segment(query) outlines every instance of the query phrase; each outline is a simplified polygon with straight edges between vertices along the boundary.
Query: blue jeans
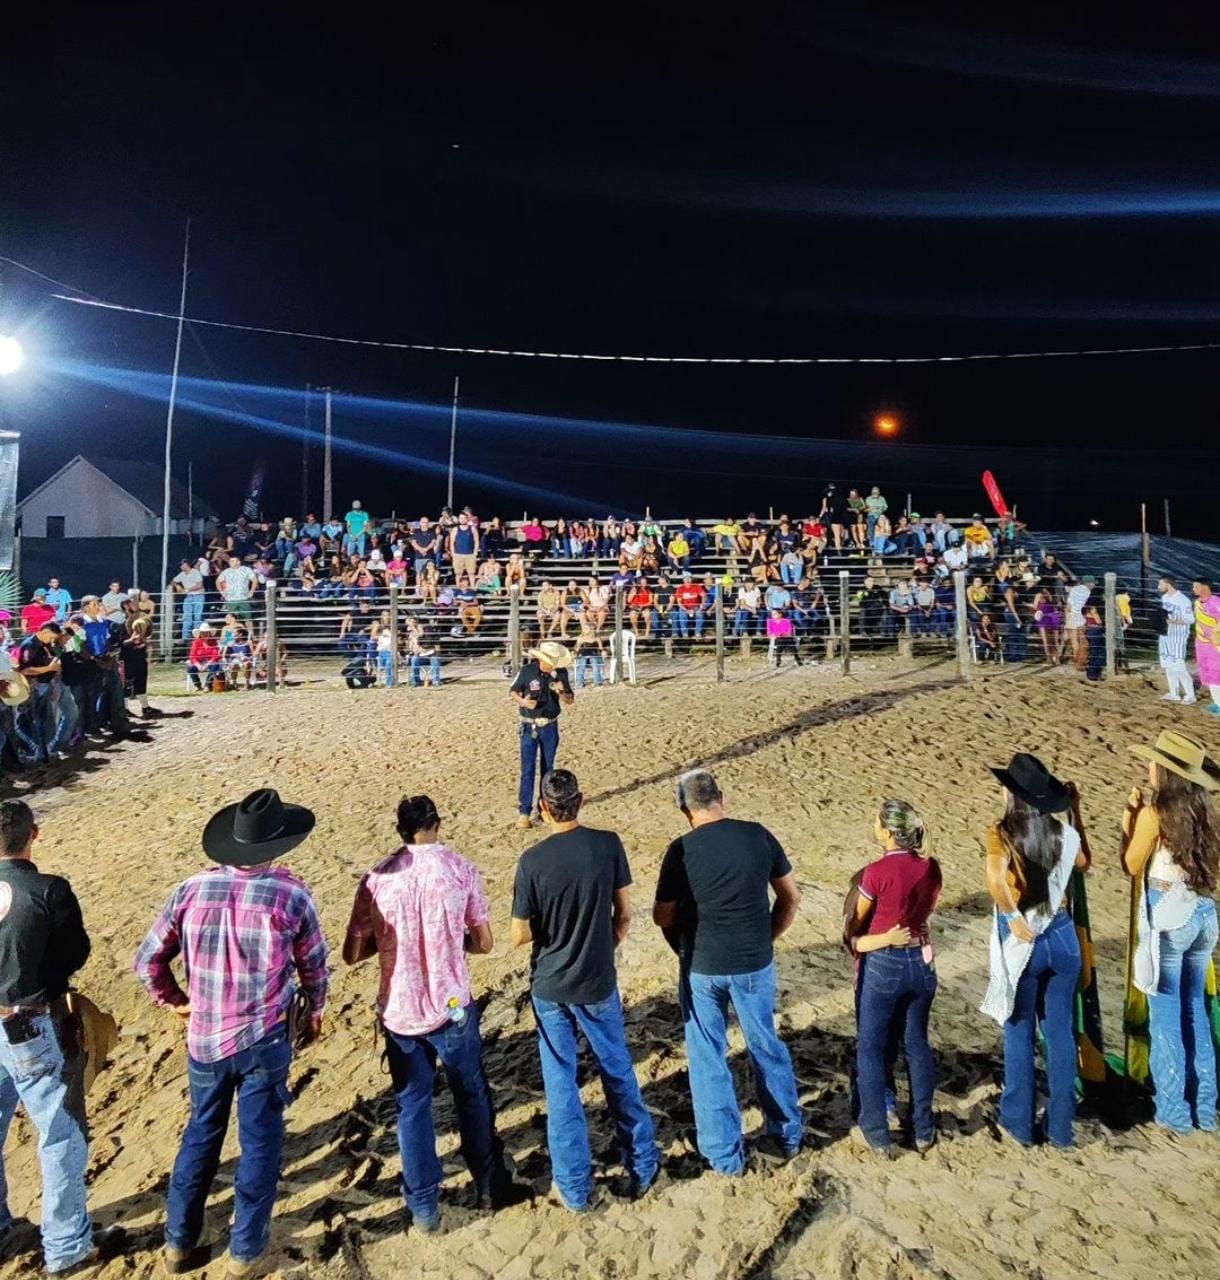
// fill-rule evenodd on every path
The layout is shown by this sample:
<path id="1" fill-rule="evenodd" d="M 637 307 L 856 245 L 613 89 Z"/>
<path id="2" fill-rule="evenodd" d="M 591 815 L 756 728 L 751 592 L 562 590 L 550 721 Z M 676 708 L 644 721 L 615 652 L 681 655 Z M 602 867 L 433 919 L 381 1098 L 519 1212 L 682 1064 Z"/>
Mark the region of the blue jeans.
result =
<path id="1" fill-rule="evenodd" d="M 699 1150 L 717 1172 L 733 1176 L 744 1172 L 745 1155 L 740 1113 L 728 1062 L 727 1017 L 731 1002 L 744 1036 L 767 1134 L 778 1137 L 786 1148 L 795 1151 L 801 1143 L 803 1124 L 789 1051 L 779 1039 L 774 1026 L 776 982 L 774 963 L 754 973 L 726 975 L 683 974 L 679 989 Z"/>
<path id="2" fill-rule="evenodd" d="M 693 638 L 697 640 L 701 639 L 704 625 L 704 612 L 700 609 L 690 610 L 678 608 L 675 612 L 678 635 L 684 639 Z"/>
<path id="3" fill-rule="evenodd" d="M 67 1270 L 88 1254 L 92 1247 L 92 1228 L 86 1206 L 85 1172 L 87 1160 L 87 1142 L 82 1123 L 69 1113 L 65 1062 L 51 1018 L 47 1014 L 34 1019 L 38 1034 L 25 1044 L 11 1045 L 0 1031 L 0 1152 L 19 1102 L 23 1105 L 38 1134 L 39 1156 L 42 1179 L 42 1243 L 48 1271 Z M 7 1185 L 0 1153 L 0 1232 L 6 1231 L 12 1221 L 7 1201 Z"/>
<path id="4" fill-rule="evenodd" d="M 874 1147 L 890 1146 L 887 1114 L 887 1047 L 900 1029 L 910 1078 L 914 1137 L 921 1142 L 931 1142 L 935 1136 L 932 1108 L 936 1079 L 936 1068 L 927 1033 L 931 1005 L 937 989 L 936 970 L 924 961 L 921 948 L 889 948 L 862 955 L 858 1008 L 857 1070 L 859 1101 L 859 1123 L 867 1141 Z"/>
<path id="5" fill-rule="evenodd" d="M 877 535 L 870 539 L 874 554 L 879 555 L 893 554 L 896 550 L 896 544 L 890 539 L 883 535 Z"/>
<path id="6" fill-rule="evenodd" d="M 520 760 L 519 813 L 525 817 L 531 814 L 541 777 L 552 770 L 559 745 L 559 731 L 557 721 L 544 725 L 535 730 L 530 721 L 522 720 L 520 726 Z M 537 767 L 541 756 L 541 770 Z"/>
<path id="7" fill-rule="evenodd" d="M 1180 928 L 1159 934 L 1160 971 L 1157 992 L 1149 997 L 1151 1047 L 1150 1066 L 1155 1088 L 1155 1116 L 1157 1123 L 1182 1134 L 1195 1127 L 1213 1132 L 1217 1125 L 1217 1080 L 1216 1057 L 1204 996 L 1204 982 L 1218 936 L 1217 912 L 1213 899 L 1200 898 L 1190 919 Z M 1159 891 L 1149 889 L 1149 899 L 1153 905 L 1164 895 Z"/>
<path id="8" fill-rule="evenodd" d="M 1028 638 L 1022 623 L 1006 613 L 1003 618 L 1003 628 L 1001 632 L 1005 657 L 1008 662 L 1025 662 L 1028 657 Z"/>
<path id="9" fill-rule="evenodd" d="M 781 563 L 780 570 L 781 576 L 781 580 L 785 585 L 795 586 L 799 584 L 803 570 L 802 565 L 797 565 L 785 563 Z"/>
<path id="10" fill-rule="evenodd" d="M 188 642 L 192 639 L 195 629 L 203 622 L 205 594 L 201 592 L 183 594 L 182 600 L 182 622 L 181 637 L 183 641 Z"/>
<path id="11" fill-rule="evenodd" d="M 14 721 L 14 730 L 19 756 L 24 765 L 48 760 L 50 753 L 55 748 L 57 713 L 53 682 L 44 683 L 36 678 L 29 678 L 30 696 L 18 709 Z"/>
<path id="12" fill-rule="evenodd" d="M 577 654 L 575 662 L 575 682 L 577 688 L 584 688 L 586 683 L 586 671 L 591 669 L 595 686 L 602 687 L 604 675 L 604 664 L 602 656 L 595 652 L 584 652 Z"/>
<path id="13" fill-rule="evenodd" d="M 538 1030 L 540 1057 L 547 1104 L 547 1135 L 554 1182 L 568 1208 L 580 1209 L 587 1205 L 593 1187 L 592 1164 L 587 1125 L 577 1077 L 578 1058 L 577 1029 L 583 1033 L 595 1058 L 627 1173 L 642 1188 L 654 1181 L 661 1162 L 651 1116 L 644 1105 L 626 1041 L 622 1006 L 617 988 L 607 998 L 593 1004 L 561 1004 L 533 997 L 533 1003 Z"/>
<path id="14" fill-rule="evenodd" d="M 345 533 L 342 540 L 343 554 L 347 557 L 354 555 L 364 558 L 367 534 L 353 535 Z"/>
<path id="15" fill-rule="evenodd" d="M 1081 955 L 1074 925 L 1066 911 L 1060 911 L 1047 929 L 1036 938 L 1031 955 L 1018 983 L 1013 1013 L 1004 1026 L 1004 1081 L 1000 1107 L 1000 1123 L 1022 1146 L 1034 1144 L 1036 1096 L 1035 1061 L 1035 1034 L 1039 1026 L 1044 1036 L 1049 1097 L 1046 1122 L 1047 1137 L 1054 1146 L 1072 1147 L 1075 1109 L 1076 1044 L 1073 1020 L 1074 1004 L 1081 967 Z M 1007 923 L 1000 918 L 1001 941 L 1008 935 Z"/>
<path id="16" fill-rule="evenodd" d="M 762 634 L 763 615 L 752 613 L 743 609 L 737 609 L 732 633 L 735 638 L 744 635 L 753 635 Z"/>
<path id="17" fill-rule="evenodd" d="M 385 1028 L 386 1051 L 398 1112 L 397 1133 L 402 1162 L 402 1189 L 407 1206 L 414 1218 L 435 1219 L 443 1170 L 437 1155 L 432 1105 L 437 1059 L 441 1060 L 454 1101 L 461 1140 L 461 1151 L 479 1193 L 490 1193 L 494 1181 L 507 1177 L 495 1132 L 494 1109 L 483 1065 L 478 1006 L 472 1000 L 460 1025 L 448 1020 L 438 1029 L 423 1035 L 400 1035 Z"/>
<path id="18" fill-rule="evenodd" d="M 429 666 L 431 680 L 434 686 L 439 686 L 441 682 L 441 664 L 439 655 L 435 654 L 430 656 L 412 655 L 410 663 L 411 683 L 412 687 L 422 687 L 422 672 L 425 665 Z"/>
<path id="19" fill-rule="evenodd" d="M 394 654 L 388 650 L 377 650 L 377 664 L 379 672 L 384 678 L 386 687 L 394 687 L 395 681 L 395 667 Z"/>
<path id="20" fill-rule="evenodd" d="M 228 1253 L 234 1260 L 248 1262 L 258 1259 L 267 1248 L 280 1171 L 284 1134 L 284 1108 L 290 1100 L 287 1083 L 292 1054 L 284 1024 L 248 1049 L 214 1063 L 199 1063 L 187 1056 L 191 1112 L 173 1168 L 167 1198 L 166 1244 L 188 1252 L 200 1241 L 207 1198 L 218 1168 L 235 1095 L 237 1102 L 240 1153 L 234 1186 L 234 1210 Z"/>

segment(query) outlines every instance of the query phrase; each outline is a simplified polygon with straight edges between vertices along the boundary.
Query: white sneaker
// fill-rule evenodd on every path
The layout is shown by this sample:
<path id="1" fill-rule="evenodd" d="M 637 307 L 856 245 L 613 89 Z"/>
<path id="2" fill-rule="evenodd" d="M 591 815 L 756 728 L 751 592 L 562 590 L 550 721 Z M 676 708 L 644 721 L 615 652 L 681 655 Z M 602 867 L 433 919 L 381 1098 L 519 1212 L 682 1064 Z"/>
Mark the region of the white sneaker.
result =
<path id="1" fill-rule="evenodd" d="M 1197 698 L 1193 696 L 1181 699 L 1182 704 L 1192 706 L 1197 704 Z"/>
<path id="2" fill-rule="evenodd" d="M 1173 693 L 1167 693 L 1160 699 L 1164 701 L 1177 703 L 1183 700 L 1177 695 Z"/>

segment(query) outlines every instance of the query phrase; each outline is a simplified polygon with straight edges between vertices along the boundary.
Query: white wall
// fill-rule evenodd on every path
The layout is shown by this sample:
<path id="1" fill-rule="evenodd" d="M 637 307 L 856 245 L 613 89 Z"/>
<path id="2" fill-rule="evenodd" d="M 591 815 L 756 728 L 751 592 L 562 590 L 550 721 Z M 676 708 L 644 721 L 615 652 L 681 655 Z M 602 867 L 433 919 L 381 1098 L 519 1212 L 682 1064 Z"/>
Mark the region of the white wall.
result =
<path id="1" fill-rule="evenodd" d="M 127 493 L 87 463 L 77 462 L 50 484 L 19 505 L 23 532 L 31 537 L 45 537 L 47 516 L 64 516 L 64 537 L 119 537 L 159 533 L 160 519 L 153 517 Z"/>

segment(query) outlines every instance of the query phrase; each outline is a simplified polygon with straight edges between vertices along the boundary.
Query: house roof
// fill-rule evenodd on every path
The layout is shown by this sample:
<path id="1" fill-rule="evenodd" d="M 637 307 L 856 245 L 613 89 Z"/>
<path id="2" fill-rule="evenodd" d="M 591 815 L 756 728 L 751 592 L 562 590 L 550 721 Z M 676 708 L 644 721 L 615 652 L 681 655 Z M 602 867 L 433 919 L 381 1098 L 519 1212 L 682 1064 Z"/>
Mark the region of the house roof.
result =
<path id="1" fill-rule="evenodd" d="M 154 462 L 115 459 L 97 455 L 89 456 L 78 454 L 17 504 L 20 509 L 36 495 L 52 485 L 71 468 L 83 463 L 101 473 L 125 491 L 154 517 L 160 517 L 164 504 L 164 469 Z M 196 517 L 211 519 L 219 518 L 217 512 L 196 493 L 188 500 L 188 489 L 171 476 L 170 491 L 170 519 L 185 520 L 189 511 Z"/>

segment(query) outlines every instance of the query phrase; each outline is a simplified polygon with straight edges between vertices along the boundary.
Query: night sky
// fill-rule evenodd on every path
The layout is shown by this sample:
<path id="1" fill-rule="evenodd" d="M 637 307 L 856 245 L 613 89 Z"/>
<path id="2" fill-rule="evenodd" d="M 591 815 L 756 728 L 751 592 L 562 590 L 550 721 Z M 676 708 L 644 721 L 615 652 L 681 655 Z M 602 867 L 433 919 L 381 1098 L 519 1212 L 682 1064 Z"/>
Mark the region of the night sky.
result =
<path id="1" fill-rule="evenodd" d="M 247 6 L 21 6 L 7 11 L 0 61 L 0 252 L 91 294 L 137 307 L 175 311 L 184 221 L 193 220 L 188 315 L 300 330 L 441 344 L 676 355 L 907 356 L 1219 341 L 1220 54 L 1197 23 L 1124 28 L 1034 5 L 979 15 L 980 6 L 662 5 L 603 8 L 495 3 L 403 8 L 395 19 L 329 9 L 327 21 Z M 194 327 L 183 344 L 183 374 L 228 385 L 194 389 L 178 419 L 174 469 L 225 511 L 236 510 L 255 462 L 265 461 L 268 515 L 299 508 L 301 465 L 306 383 L 342 388 L 335 430 L 360 446 L 336 459 L 336 505 L 358 495 L 375 510 L 434 510 L 443 499 L 449 399 L 455 374 L 463 388 L 457 498 L 490 513 L 603 514 L 607 506 L 699 514 L 814 506 L 825 481 L 914 490 L 917 504 L 968 512 L 984 502 L 976 474 L 993 459 L 1008 496 L 1039 524 L 1131 526 L 1139 498 L 1174 498 L 1180 532 L 1209 533 L 1217 457 L 1176 454 L 1216 445 L 1216 352 L 940 365 L 736 369 L 544 362 L 382 351 Z M 23 491 L 79 451 L 160 458 L 173 325 L 51 301 L 53 286 L 0 263 L 0 330 L 20 333 L 32 359 L 0 389 L 0 413 L 23 434 Z M 877 411 L 899 413 L 909 451 L 879 445 L 875 463 L 814 443 L 752 445 L 752 435 L 865 442 Z M 310 455 L 310 506 L 320 507 L 321 451 Z"/>

